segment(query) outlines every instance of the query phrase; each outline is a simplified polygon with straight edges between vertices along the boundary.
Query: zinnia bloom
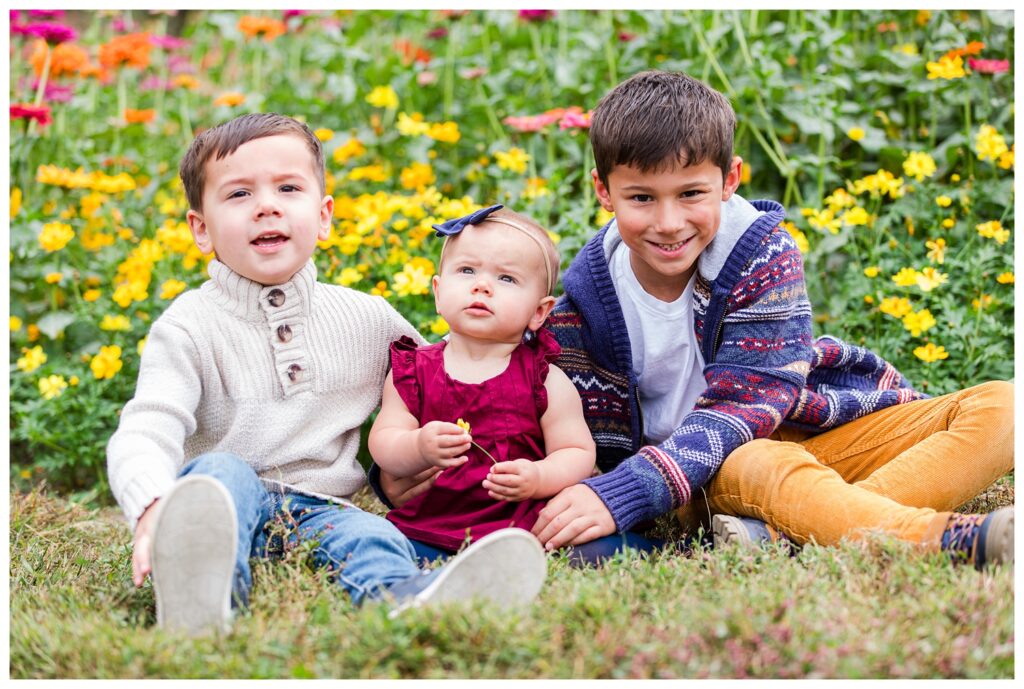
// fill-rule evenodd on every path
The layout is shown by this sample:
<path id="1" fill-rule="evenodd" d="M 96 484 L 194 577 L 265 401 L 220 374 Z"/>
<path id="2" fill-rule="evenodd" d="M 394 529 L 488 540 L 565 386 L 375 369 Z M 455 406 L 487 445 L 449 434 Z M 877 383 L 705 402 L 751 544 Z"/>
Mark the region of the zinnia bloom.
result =
<path id="1" fill-rule="evenodd" d="M 1009 150 L 1004 138 L 995 128 L 987 124 L 985 124 L 980 127 L 976 137 L 976 147 L 979 160 L 989 160 L 996 161 L 1005 153 Z"/>
<path id="2" fill-rule="evenodd" d="M 37 41 L 30 59 L 34 72 L 37 77 L 41 76 L 47 53 L 50 52 L 50 77 L 54 78 L 66 75 L 81 74 L 89 65 L 88 53 L 81 47 L 72 43 L 62 43 L 51 48 L 45 41 Z"/>
<path id="3" fill-rule="evenodd" d="M 245 95 L 238 92 L 227 92 L 222 94 L 215 99 L 213 104 L 216 106 L 222 106 L 220 105 L 231 107 L 241 104 L 245 101 Z"/>
<path id="4" fill-rule="evenodd" d="M 1009 71 L 1009 60 L 984 59 L 968 58 L 968 65 L 971 70 L 981 73 L 992 74 L 1003 73 Z"/>
<path id="5" fill-rule="evenodd" d="M 21 29 L 23 33 L 44 39 L 49 45 L 54 45 L 73 40 L 77 37 L 77 32 L 72 28 L 63 24 L 51 23 L 36 23 L 22 26 Z"/>
<path id="6" fill-rule="evenodd" d="M 518 15 L 521 20 L 529 22 L 543 22 L 552 18 L 555 13 L 553 10 L 519 10 Z"/>
<path id="7" fill-rule="evenodd" d="M 99 53 L 100 64 L 108 68 L 115 68 L 124 66 L 143 69 L 150 64 L 150 55 L 153 45 L 150 40 L 150 34 L 145 32 L 116 36 L 108 43 L 100 46 Z"/>
<path id="8" fill-rule="evenodd" d="M 127 108 L 124 112 L 125 121 L 128 123 L 147 123 L 153 121 L 155 118 L 156 113 L 154 109 L 139 109 L 141 110 Z"/>
<path id="9" fill-rule="evenodd" d="M 944 55 L 938 62 L 928 62 L 926 65 L 929 80 L 940 78 L 950 80 L 965 77 L 966 73 L 963 68 L 963 59 L 958 55 L 952 57 L 948 55 Z"/>
<path id="10" fill-rule="evenodd" d="M 239 30 L 249 38 L 263 37 L 265 41 L 269 42 L 286 32 L 287 28 L 284 22 L 279 20 L 268 17 L 245 16 L 240 19 L 237 26 Z"/>
<path id="11" fill-rule="evenodd" d="M 9 115 L 11 119 L 25 119 L 34 120 L 41 126 L 46 126 L 52 122 L 51 112 L 49 106 L 43 105 L 37 106 L 26 104 L 13 104 L 9 106 Z"/>

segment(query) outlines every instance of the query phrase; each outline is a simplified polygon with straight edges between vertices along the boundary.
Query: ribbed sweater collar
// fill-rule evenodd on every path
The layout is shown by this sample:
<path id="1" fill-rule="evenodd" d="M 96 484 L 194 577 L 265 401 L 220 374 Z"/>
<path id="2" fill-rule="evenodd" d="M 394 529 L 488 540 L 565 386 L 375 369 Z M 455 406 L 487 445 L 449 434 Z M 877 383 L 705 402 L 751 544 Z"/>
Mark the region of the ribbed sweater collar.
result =
<path id="1" fill-rule="evenodd" d="M 279 285 L 263 285 L 242 276 L 215 258 L 209 263 L 208 272 L 210 279 L 201 286 L 201 292 L 223 309 L 245 320 L 254 321 L 262 321 L 266 319 L 267 306 L 274 290 L 280 290 L 283 294 L 284 303 L 288 312 L 308 314 L 311 308 L 318 271 L 312 261 L 308 262 L 286 282 Z"/>

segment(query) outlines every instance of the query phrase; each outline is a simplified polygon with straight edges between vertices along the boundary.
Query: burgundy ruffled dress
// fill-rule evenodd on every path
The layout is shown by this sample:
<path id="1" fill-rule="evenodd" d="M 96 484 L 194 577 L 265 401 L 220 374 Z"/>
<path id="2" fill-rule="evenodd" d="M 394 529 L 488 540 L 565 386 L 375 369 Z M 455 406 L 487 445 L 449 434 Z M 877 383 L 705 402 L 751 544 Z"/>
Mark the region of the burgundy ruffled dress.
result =
<path id="1" fill-rule="evenodd" d="M 447 341 L 419 348 L 407 336 L 393 343 L 390 348 L 394 385 L 410 412 L 421 425 L 436 420 L 454 423 L 461 418 L 470 424 L 473 441 L 484 448 L 498 461 L 524 458 L 536 461 L 546 457 L 540 420 L 549 405 L 544 384 L 549 368 L 560 352 L 557 342 L 546 330 L 542 330 L 513 350 L 508 367 L 503 373 L 477 384 L 455 381 L 445 372 L 443 354 Z M 467 451 L 468 461 L 460 466 L 444 469 L 429 490 L 386 515 L 408 538 L 456 552 L 468 538 L 476 540 L 496 530 L 509 527 L 532 528 L 547 500 L 501 501 L 490 497 L 482 484 L 493 462 L 474 445 Z"/>

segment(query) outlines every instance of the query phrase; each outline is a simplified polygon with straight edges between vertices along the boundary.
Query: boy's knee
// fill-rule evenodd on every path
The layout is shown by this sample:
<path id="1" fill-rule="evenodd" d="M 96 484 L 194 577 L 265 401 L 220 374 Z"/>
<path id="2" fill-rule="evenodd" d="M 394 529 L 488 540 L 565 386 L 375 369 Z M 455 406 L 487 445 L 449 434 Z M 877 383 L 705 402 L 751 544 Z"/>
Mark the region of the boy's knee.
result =
<path id="1" fill-rule="evenodd" d="M 253 468 L 241 458 L 231 453 L 223 452 L 216 452 L 200 455 L 184 466 L 178 478 L 188 475 L 207 475 L 219 481 L 229 487 L 243 485 L 259 485 L 259 478 Z"/>

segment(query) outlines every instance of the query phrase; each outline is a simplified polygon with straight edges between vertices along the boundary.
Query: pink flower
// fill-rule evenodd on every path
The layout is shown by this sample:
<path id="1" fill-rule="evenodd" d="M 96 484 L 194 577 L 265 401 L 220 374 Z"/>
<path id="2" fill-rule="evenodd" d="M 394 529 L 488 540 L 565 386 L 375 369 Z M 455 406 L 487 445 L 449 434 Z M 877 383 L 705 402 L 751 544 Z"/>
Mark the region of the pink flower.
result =
<path id="1" fill-rule="evenodd" d="M 559 120 L 566 111 L 560 108 L 552 110 L 540 115 L 522 116 L 508 116 L 502 121 L 516 131 L 525 132 L 534 132 L 539 131 L 545 127 Z"/>
<path id="2" fill-rule="evenodd" d="M 543 22 L 552 18 L 555 13 L 553 10 L 519 10 L 518 15 L 520 19 L 529 22 Z"/>
<path id="3" fill-rule="evenodd" d="M 565 129 L 576 128 L 589 129 L 592 111 L 585 113 L 577 111 L 569 111 L 564 115 L 559 124 L 560 129 L 565 130 Z"/>
<path id="4" fill-rule="evenodd" d="M 993 74 L 1007 72 L 1009 71 L 1009 60 L 982 59 L 968 58 L 968 65 L 971 70 L 981 73 Z"/>
<path id="5" fill-rule="evenodd" d="M 618 35 L 620 42 L 627 42 L 631 41 L 636 38 L 636 34 L 624 31 L 621 31 Z"/>
<path id="6" fill-rule="evenodd" d="M 185 47 L 189 45 L 189 41 L 174 36 L 166 35 L 150 35 L 150 42 L 158 47 L 168 50 L 174 50 Z"/>
<path id="7" fill-rule="evenodd" d="M 64 42 L 74 40 L 77 36 L 77 32 L 72 28 L 63 24 L 49 23 L 44 22 L 26 25 L 22 27 L 22 32 L 42 38 L 49 44 L 54 45 Z"/>
<path id="8" fill-rule="evenodd" d="M 9 108 L 9 115 L 11 119 L 22 119 L 35 120 L 41 126 L 47 126 L 52 120 L 49 106 L 43 105 L 39 106 L 35 106 L 27 104 L 12 104 Z"/>
<path id="9" fill-rule="evenodd" d="M 61 86 L 48 82 L 45 87 L 43 98 L 47 101 L 65 103 L 70 101 L 74 92 L 71 87 Z M 40 82 L 36 80 L 31 87 L 33 92 L 37 90 Z"/>
<path id="10" fill-rule="evenodd" d="M 184 73 L 189 74 L 193 74 L 197 71 L 191 62 L 188 57 L 180 55 L 171 55 L 168 59 L 168 66 L 170 74 L 174 74 L 175 75 Z"/>
<path id="11" fill-rule="evenodd" d="M 299 10 L 294 9 L 290 10 L 283 10 L 283 20 L 287 21 L 289 19 L 293 17 L 300 17 L 309 14 L 309 11 L 305 10 Z"/>
<path id="12" fill-rule="evenodd" d="M 489 73 L 486 67 L 474 67 L 459 71 L 460 77 L 466 80 L 471 80 L 479 78 Z"/>
<path id="13" fill-rule="evenodd" d="M 427 34 L 428 38 L 436 40 L 441 39 L 446 37 L 449 33 L 447 28 L 443 26 L 437 26 L 429 31 Z"/>
<path id="14" fill-rule="evenodd" d="M 57 19 L 63 17 L 65 13 L 63 10 L 45 9 L 41 10 L 28 10 L 28 17 L 42 19 Z"/>
<path id="15" fill-rule="evenodd" d="M 416 77 L 417 84 L 421 86 L 427 86 L 436 83 L 438 77 L 436 73 L 426 69 L 425 71 L 419 72 Z"/>

